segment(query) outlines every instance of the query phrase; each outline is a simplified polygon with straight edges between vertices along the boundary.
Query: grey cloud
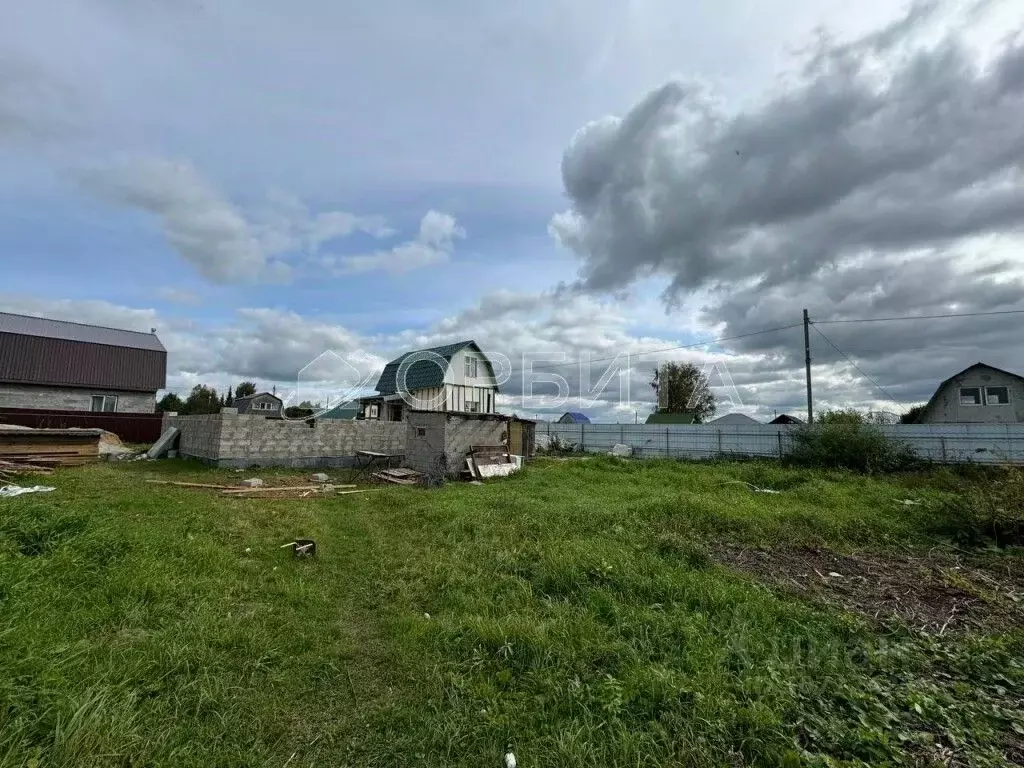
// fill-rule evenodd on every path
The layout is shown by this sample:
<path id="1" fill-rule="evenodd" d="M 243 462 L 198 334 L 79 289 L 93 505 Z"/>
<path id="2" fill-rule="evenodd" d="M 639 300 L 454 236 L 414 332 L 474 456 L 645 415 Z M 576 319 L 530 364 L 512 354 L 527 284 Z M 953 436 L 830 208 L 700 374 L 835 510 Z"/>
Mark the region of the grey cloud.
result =
<path id="1" fill-rule="evenodd" d="M 582 128 L 566 151 L 562 167 L 565 188 L 573 208 L 552 220 L 552 232 L 580 256 L 582 284 L 597 291 L 617 288 L 649 273 L 671 276 L 670 299 L 716 281 L 753 278 L 772 284 L 811 275 L 826 265 L 872 250 L 901 251 L 944 247 L 980 233 L 1017 233 L 1024 211 L 1024 196 L 1018 184 L 1024 137 L 1015 127 L 1024 119 L 1024 42 L 1009 41 L 997 49 L 991 63 L 983 69 L 955 37 L 883 61 L 887 69 L 880 75 L 878 57 L 866 52 L 891 49 L 895 36 L 915 32 L 931 4 L 916 6 L 904 20 L 855 44 L 826 52 L 803 80 L 759 108 L 728 115 L 699 89 L 672 82 L 648 95 L 622 119 L 603 119 Z"/>
<path id="2" fill-rule="evenodd" d="M 66 83 L 36 63 L 7 51 L 0 53 L 0 138 L 22 141 L 35 141 L 66 137 L 78 133 L 81 129 L 75 116 L 76 101 L 70 88 Z"/>

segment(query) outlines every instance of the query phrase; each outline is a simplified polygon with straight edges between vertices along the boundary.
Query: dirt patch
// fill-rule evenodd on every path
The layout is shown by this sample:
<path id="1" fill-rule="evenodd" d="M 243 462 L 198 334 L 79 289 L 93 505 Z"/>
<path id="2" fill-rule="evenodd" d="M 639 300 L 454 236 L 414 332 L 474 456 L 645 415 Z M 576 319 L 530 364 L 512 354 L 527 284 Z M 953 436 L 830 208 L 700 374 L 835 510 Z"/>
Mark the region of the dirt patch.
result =
<path id="1" fill-rule="evenodd" d="M 1013 626 L 1024 626 L 1024 576 L 1019 570 L 984 568 L 947 556 L 920 557 L 870 554 L 842 555 L 826 550 L 805 548 L 762 550 L 725 546 L 716 551 L 717 560 L 725 564 L 794 593 L 840 605 L 844 609 L 880 622 L 898 619 L 924 631 L 939 633 L 974 628 L 997 630 Z"/>

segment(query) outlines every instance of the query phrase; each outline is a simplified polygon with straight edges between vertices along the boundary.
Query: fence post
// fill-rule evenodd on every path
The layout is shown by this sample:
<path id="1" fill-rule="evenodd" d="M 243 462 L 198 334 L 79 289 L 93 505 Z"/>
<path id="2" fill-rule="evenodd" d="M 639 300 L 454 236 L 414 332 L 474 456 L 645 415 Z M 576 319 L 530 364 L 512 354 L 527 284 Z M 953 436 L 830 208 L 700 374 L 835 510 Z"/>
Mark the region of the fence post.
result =
<path id="1" fill-rule="evenodd" d="M 717 440 L 718 446 L 717 448 L 719 457 L 721 457 L 723 453 L 722 445 L 723 441 L 722 436 L 722 429 L 720 426 L 717 430 Z"/>
<path id="2" fill-rule="evenodd" d="M 940 436 L 941 455 L 942 463 L 947 463 L 946 442 L 945 436 Z"/>
<path id="3" fill-rule="evenodd" d="M 624 436 L 624 426 L 620 424 L 620 444 L 624 444 L 625 443 Z"/>
<path id="4" fill-rule="evenodd" d="M 777 430 L 778 451 L 780 460 L 783 459 L 783 447 L 782 442 L 781 429 Z"/>
<path id="5" fill-rule="evenodd" d="M 580 448 L 581 452 L 585 452 L 586 448 L 585 443 L 585 424 L 581 422 L 580 427 Z"/>
<path id="6" fill-rule="evenodd" d="M 669 438 L 670 432 L 669 427 L 665 427 L 665 453 L 666 457 L 670 456 Z"/>

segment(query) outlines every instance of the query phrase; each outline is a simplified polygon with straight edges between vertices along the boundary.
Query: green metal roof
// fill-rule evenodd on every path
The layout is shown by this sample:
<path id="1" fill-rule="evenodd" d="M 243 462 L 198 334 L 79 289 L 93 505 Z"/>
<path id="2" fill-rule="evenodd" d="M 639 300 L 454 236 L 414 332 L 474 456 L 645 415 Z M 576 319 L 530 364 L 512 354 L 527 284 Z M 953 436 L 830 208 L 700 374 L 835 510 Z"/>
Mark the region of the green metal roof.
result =
<path id="1" fill-rule="evenodd" d="M 409 365 L 405 373 L 405 387 L 410 392 L 425 388 L 443 386 L 445 374 L 452 357 L 464 348 L 471 346 L 477 351 L 483 353 L 473 339 L 449 344 L 406 353 L 387 364 L 377 382 L 377 391 L 384 396 L 397 394 L 397 378 L 399 369 L 404 360 L 412 355 L 424 353 L 431 353 L 443 359 L 444 363 L 443 367 L 437 359 L 431 357 L 413 362 Z M 493 376 L 493 370 L 485 355 L 485 363 Z"/>
<path id="2" fill-rule="evenodd" d="M 319 415 L 318 418 L 325 419 L 332 419 L 351 420 L 356 418 L 361 409 L 357 406 L 349 403 L 337 406 Z"/>
<path id="3" fill-rule="evenodd" d="M 646 421 L 647 424 L 694 424 L 694 418 L 692 413 L 686 413 L 656 412 L 649 415 Z"/>

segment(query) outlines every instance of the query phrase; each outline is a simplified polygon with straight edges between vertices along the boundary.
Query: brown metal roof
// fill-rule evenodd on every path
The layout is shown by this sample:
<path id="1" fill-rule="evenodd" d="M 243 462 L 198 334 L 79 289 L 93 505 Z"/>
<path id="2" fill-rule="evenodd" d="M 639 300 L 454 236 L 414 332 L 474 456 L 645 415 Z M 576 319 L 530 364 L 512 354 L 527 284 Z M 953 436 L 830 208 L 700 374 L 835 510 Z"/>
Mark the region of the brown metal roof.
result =
<path id="1" fill-rule="evenodd" d="M 26 384 L 153 392 L 166 385 L 166 351 L 155 334 L 92 326 L 76 323 L 0 313 L 0 383 Z"/>

